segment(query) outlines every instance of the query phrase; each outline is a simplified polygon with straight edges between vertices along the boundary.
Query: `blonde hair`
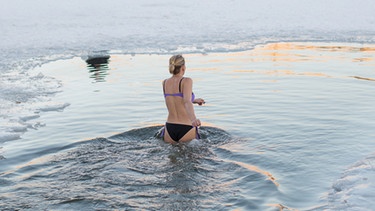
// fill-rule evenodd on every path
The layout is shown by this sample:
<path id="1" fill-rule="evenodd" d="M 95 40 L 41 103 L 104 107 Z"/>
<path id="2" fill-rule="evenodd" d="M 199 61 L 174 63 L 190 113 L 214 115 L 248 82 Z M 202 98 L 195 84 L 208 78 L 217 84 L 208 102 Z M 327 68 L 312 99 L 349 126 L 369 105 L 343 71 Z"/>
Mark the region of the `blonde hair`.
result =
<path id="1" fill-rule="evenodd" d="M 185 65 L 185 60 L 182 55 L 175 55 L 171 57 L 169 61 L 169 72 L 174 75 L 178 74 L 180 71 L 182 66 Z"/>

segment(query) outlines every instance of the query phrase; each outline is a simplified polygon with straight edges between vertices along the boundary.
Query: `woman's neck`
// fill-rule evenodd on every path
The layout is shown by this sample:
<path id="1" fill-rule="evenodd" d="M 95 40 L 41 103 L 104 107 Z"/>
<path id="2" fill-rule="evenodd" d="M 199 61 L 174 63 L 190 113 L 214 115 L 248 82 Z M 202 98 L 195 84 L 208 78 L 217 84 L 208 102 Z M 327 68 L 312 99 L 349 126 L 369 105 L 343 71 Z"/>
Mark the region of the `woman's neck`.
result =
<path id="1" fill-rule="evenodd" d="M 171 76 L 174 78 L 182 78 L 184 74 L 180 72 L 181 73 Z"/>

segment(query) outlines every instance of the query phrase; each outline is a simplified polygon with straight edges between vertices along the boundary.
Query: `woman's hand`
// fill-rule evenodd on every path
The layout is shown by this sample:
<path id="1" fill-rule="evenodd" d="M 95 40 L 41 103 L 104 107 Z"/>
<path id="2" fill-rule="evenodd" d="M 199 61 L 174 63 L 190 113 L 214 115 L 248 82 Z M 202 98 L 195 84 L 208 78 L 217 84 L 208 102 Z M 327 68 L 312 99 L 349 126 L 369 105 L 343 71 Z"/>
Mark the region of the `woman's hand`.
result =
<path id="1" fill-rule="evenodd" d="M 198 98 L 194 100 L 193 103 L 197 104 L 201 106 L 201 105 L 205 104 L 205 103 L 204 99 L 200 98 Z"/>
<path id="2" fill-rule="evenodd" d="M 199 119 L 196 119 L 192 121 L 192 126 L 197 127 L 201 126 L 201 123 Z"/>

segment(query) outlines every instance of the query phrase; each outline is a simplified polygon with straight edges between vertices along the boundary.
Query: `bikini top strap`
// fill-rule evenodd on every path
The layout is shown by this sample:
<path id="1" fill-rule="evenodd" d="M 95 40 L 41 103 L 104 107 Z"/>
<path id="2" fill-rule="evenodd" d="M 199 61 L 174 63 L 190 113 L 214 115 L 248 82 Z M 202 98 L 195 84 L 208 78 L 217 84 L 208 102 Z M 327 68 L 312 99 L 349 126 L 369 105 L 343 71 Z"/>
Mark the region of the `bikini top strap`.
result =
<path id="1" fill-rule="evenodd" d="M 182 93 L 181 88 L 181 83 L 184 78 L 183 76 L 180 80 L 179 85 L 179 92 Z"/>

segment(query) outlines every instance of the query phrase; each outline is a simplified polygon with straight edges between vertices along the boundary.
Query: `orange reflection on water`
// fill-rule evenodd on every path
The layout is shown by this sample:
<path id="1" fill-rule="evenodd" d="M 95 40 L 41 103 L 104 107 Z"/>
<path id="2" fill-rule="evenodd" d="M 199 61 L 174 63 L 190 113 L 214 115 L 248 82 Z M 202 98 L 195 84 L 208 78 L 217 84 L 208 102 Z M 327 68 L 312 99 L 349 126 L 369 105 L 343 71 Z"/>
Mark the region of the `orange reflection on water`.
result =
<path id="1" fill-rule="evenodd" d="M 321 77 L 330 77 L 332 76 L 323 73 L 313 72 L 306 72 L 296 73 L 295 71 L 289 70 L 235 70 L 233 72 L 253 73 L 255 73 L 267 75 L 300 75 L 304 76 Z"/>
<path id="2" fill-rule="evenodd" d="M 369 51 L 375 51 L 375 46 L 364 47 L 360 46 L 350 46 L 347 44 L 334 44 L 336 45 L 329 43 L 271 43 L 262 47 L 262 49 L 269 50 L 307 50 L 305 49 L 320 51 L 338 51 L 342 52 Z"/>
<path id="3" fill-rule="evenodd" d="M 375 47 L 362 47 L 358 50 L 363 51 L 375 51 Z"/>
<path id="4" fill-rule="evenodd" d="M 312 77 L 339 78 L 346 77 L 342 74 L 348 74 L 345 76 L 363 80 L 368 80 L 373 81 L 373 79 L 367 70 L 359 72 L 360 68 L 352 64 L 357 63 L 363 66 L 368 66 L 375 67 L 375 45 L 366 45 L 366 47 L 360 44 L 318 43 L 271 43 L 263 46 L 258 46 L 254 49 L 250 51 L 229 53 L 223 60 L 211 60 L 211 62 L 218 62 L 211 65 L 226 66 L 222 69 L 228 74 L 233 74 L 232 77 L 239 78 L 242 76 L 234 73 L 252 73 L 270 76 L 305 76 Z M 346 63 L 349 65 L 344 69 L 335 69 L 343 67 L 340 65 Z M 235 57 L 236 62 L 230 63 Z M 352 76 L 350 72 L 354 73 Z M 356 75 L 358 72 L 360 76 Z"/>
<path id="5" fill-rule="evenodd" d="M 39 158 L 34 159 L 28 162 L 21 165 L 16 166 L 15 168 L 6 172 L 3 172 L 3 175 L 12 174 L 13 174 L 16 172 L 18 172 L 18 179 L 25 180 L 28 178 L 30 178 L 37 173 L 45 171 L 45 169 L 43 168 L 39 168 L 39 165 L 43 163 L 47 163 L 50 157 L 47 155 L 48 156 L 43 156 Z"/>
<path id="6" fill-rule="evenodd" d="M 205 68 L 189 68 L 189 71 L 198 71 L 202 72 L 215 71 L 219 69 L 215 67 L 207 67 Z"/>
<path id="7" fill-rule="evenodd" d="M 252 165 L 237 161 L 231 161 L 227 160 L 227 161 L 238 165 L 251 171 L 259 173 L 265 176 L 272 182 L 277 186 L 279 186 L 279 184 L 280 183 L 276 182 L 276 178 L 270 173 L 264 170 L 263 170 L 256 166 Z"/>
<path id="8" fill-rule="evenodd" d="M 337 60 L 341 58 L 334 55 L 328 53 L 335 53 L 333 52 L 344 53 L 357 53 L 355 52 L 367 53 L 367 52 L 371 53 L 375 50 L 375 46 L 371 45 L 367 47 L 363 47 L 359 44 L 341 44 L 319 43 L 271 43 L 258 47 L 254 49 L 260 53 L 263 53 L 263 56 L 269 56 L 271 61 L 276 61 L 293 62 L 302 61 L 327 62 L 333 60 Z M 375 61 L 373 54 L 364 55 L 360 58 L 354 58 L 352 62 L 371 62 Z M 305 51 L 308 50 L 309 52 Z"/>
<path id="9" fill-rule="evenodd" d="M 285 211 L 283 210 L 288 211 L 299 211 L 296 209 L 290 208 L 285 206 L 281 204 L 270 204 L 267 206 L 275 207 L 279 209 L 279 211 Z"/>
<path id="10" fill-rule="evenodd" d="M 375 61 L 375 59 L 373 58 L 355 58 L 351 61 L 356 62 L 368 62 Z"/>

